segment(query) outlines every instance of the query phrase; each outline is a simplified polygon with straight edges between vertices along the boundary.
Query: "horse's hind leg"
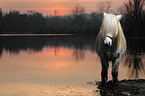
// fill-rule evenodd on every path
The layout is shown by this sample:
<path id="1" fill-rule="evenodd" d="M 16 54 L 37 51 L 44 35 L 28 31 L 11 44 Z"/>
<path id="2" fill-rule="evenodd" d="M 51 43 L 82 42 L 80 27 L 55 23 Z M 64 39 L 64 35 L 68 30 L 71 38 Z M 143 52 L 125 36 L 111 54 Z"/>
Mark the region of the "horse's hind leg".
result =
<path id="1" fill-rule="evenodd" d="M 113 83 L 115 85 L 117 85 L 118 81 L 118 69 L 121 58 L 120 56 L 119 58 L 115 59 L 112 63 L 112 71 Z"/>
<path id="2" fill-rule="evenodd" d="M 101 83 L 102 88 L 104 86 L 106 86 L 106 84 L 108 77 L 108 66 L 109 68 L 108 61 L 106 59 L 102 58 L 101 57 L 102 70 L 101 74 L 102 80 L 102 85 Z"/>

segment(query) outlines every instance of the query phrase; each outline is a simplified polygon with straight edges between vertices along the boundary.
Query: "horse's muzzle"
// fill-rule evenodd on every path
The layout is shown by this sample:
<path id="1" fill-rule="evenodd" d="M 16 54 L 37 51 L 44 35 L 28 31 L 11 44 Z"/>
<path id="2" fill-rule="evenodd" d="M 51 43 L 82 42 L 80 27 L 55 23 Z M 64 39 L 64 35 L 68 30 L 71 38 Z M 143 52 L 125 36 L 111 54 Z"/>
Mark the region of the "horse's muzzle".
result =
<path id="1" fill-rule="evenodd" d="M 110 44 L 106 43 L 105 44 L 106 47 L 110 47 Z"/>
<path id="2" fill-rule="evenodd" d="M 112 39 L 109 37 L 105 37 L 104 44 L 106 47 L 111 47 L 112 45 Z"/>

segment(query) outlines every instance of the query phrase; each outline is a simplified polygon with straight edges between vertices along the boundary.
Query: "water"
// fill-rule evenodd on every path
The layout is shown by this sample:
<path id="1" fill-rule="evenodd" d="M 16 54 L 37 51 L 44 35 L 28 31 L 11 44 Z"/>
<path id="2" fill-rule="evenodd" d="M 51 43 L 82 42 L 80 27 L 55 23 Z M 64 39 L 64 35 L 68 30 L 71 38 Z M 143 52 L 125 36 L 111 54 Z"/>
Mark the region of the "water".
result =
<path id="1" fill-rule="evenodd" d="M 100 81 L 101 73 L 101 69 L 100 60 L 97 54 L 94 49 L 95 36 L 62 35 L 52 36 L 47 35 L 41 36 L 36 35 L 34 36 L 20 36 L 1 36 L 0 39 L 0 96 L 60 96 L 65 95 L 72 96 L 76 95 L 79 96 L 83 95 L 84 96 L 100 96 L 99 92 L 96 85 L 89 85 L 88 82 L 93 82 Z M 126 53 L 123 58 L 119 67 L 119 80 L 128 79 L 145 79 L 145 70 L 144 72 L 145 64 L 145 54 L 144 56 L 145 51 L 144 38 L 127 38 L 128 48 Z M 111 64 L 109 70 L 109 80 L 112 80 L 111 73 Z"/>

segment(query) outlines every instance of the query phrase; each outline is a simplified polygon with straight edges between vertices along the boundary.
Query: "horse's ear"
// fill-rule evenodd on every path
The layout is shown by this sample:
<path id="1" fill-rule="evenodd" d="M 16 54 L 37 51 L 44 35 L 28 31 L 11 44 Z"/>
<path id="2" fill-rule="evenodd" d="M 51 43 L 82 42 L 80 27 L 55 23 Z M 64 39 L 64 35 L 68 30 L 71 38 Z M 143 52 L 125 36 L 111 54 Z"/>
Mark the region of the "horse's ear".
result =
<path id="1" fill-rule="evenodd" d="M 122 13 L 121 15 L 117 15 L 116 18 L 120 21 L 122 17 Z"/>
<path id="2" fill-rule="evenodd" d="M 107 16 L 107 13 L 103 12 L 104 17 Z"/>

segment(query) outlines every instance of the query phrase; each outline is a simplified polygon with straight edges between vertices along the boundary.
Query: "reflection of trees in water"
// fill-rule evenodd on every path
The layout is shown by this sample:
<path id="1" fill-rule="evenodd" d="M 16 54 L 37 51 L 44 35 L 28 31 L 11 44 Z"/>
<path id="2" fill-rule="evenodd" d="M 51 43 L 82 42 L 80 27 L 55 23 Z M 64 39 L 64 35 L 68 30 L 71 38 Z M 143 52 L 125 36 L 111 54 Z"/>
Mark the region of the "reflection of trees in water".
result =
<path id="1" fill-rule="evenodd" d="M 73 41 L 74 45 L 73 58 L 77 61 L 86 59 L 85 58 L 85 54 L 86 44 L 90 46 L 90 45 L 91 44 L 87 43 L 87 39 L 84 37 L 80 37 L 77 39 L 72 40 L 74 41 L 74 43 Z M 91 41 L 91 40 L 90 39 L 90 41 Z"/>
<path id="2" fill-rule="evenodd" d="M 85 50 L 81 49 L 74 49 L 73 56 L 74 57 L 76 61 L 83 60 L 85 59 Z"/>
<path id="3" fill-rule="evenodd" d="M 36 52 L 42 51 L 42 49 L 47 46 L 49 51 L 49 47 L 53 48 L 53 53 L 54 51 L 55 56 L 58 55 L 61 50 L 59 48 L 63 47 L 66 48 L 72 48 L 73 50 L 73 51 L 72 55 L 75 60 L 84 60 L 85 58 L 85 52 L 86 50 L 90 50 L 95 53 L 94 48 L 95 36 L 83 36 L 78 35 L 74 36 L 53 36 L 35 37 L 26 37 L 20 36 L 22 37 L 0 37 L 0 57 L 2 56 L 3 50 L 10 53 L 11 54 L 19 54 L 19 52 L 23 50 L 23 51 Z M 145 73 L 144 67 L 145 65 L 143 61 L 143 60 L 145 57 L 144 52 L 145 54 L 145 46 L 143 43 L 145 40 L 144 38 L 136 38 L 132 39 L 127 39 L 127 56 L 125 64 L 126 67 L 127 65 L 133 77 L 139 78 L 139 73 L 143 71 Z"/>
<path id="4" fill-rule="evenodd" d="M 53 48 L 55 56 L 59 55 L 60 47 L 58 46 L 54 46 Z"/>
<path id="5" fill-rule="evenodd" d="M 31 51 L 35 51 L 36 52 L 41 51 L 46 41 L 43 39 L 42 39 L 39 37 L 35 38 L 37 37 L 0 37 L 0 42 L 1 40 L 0 45 L 0 49 L 1 53 L 0 54 L 2 54 L 3 50 L 4 50 L 8 52 L 11 54 L 20 54 L 18 53 L 22 50 L 27 51 L 27 50 Z"/>
<path id="6" fill-rule="evenodd" d="M 18 37 L 0 37 L 0 55 L 2 55 L 3 49 L 11 54 L 19 54 L 19 52 L 23 50 L 24 51 L 28 51 L 29 49 L 29 52 L 36 52 L 43 51 L 41 50 L 45 47 L 48 47 L 49 50 L 49 47 L 53 48 L 53 53 L 54 51 L 55 56 L 58 55 L 61 50 L 59 50 L 60 47 L 64 47 L 71 48 L 74 50 L 72 54 L 73 57 L 77 60 L 83 60 L 85 57 L 85 51 L 86 49 L 94 51 L 93 50 L 94 46 L 95 36 L 94 37 L 88 36 L 82 36 L 76 35 L 78 36 L 54 36 L 34 37 L 29 37 L 31 36 L 25 37 L 22 36 Z"/>
<path id="7" fill-rule="evenodd" d="M 142 61 L 143 56 L 142 55 L 132 54 L 126 58 L 126 62 L 125 63 L 129 68 L 132 73 L 130 74 L 132 74 L 131 77 L 135 76 L 135 78 L 139 78 L 139 72 L 145 71 L 144 70 L 144 65 Z"/>
<path id="8" fill-rule="evenodd" d="M 144 54 L 143 54 L 145 50 L 142 50 L 145 48 L 144 44 L 142 44 L 144 40 L 142 39 L 131 39 L 129 40 L 128 41 L 128 45 L 127 56 L 125 64 L 125 66 L 128 66 L 131 73 L 131 77 L 139 78 L 139 73 L 143 71 L 145 74 L 144 66 L 144 62 L 142 62 L 143 57 L 144 59 Z"/>

